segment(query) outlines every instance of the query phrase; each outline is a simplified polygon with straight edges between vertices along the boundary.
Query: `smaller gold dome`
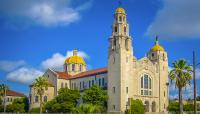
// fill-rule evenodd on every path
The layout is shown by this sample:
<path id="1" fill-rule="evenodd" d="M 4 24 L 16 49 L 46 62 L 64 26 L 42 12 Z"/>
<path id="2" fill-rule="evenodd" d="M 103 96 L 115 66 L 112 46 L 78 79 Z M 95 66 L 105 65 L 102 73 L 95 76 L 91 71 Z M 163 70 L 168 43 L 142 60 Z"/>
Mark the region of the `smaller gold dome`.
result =
<path id="1" fill-rule="evenodd" d="M 155 44 L 151 49 L 151 51 L 155 52 L 156 51 L 164 51 L 164 48 L 163 47 L 159 45 L 158 36 L 156 36 L 156 39 Z"/>
<path id="2" fill-rule="evenodd" d="M 124 8 L 120 7 L 119 6 L 116 10 L 116 13 L 125 13 L 125 12 Z"/>
<path id="3" fill-rule="evenodd" d="M 154 45 L 151 49 L 151 51 L 155 52 L 156 51 L 164 51 L 164 48 L 158 44 Z"/>
<path id="4" fill-rule="evenodd" d="M 70 57 L 65 60 L 66 65 L 67 64 L 71 64 L 73 63 L 77 64 L 81 64 L 86 65 L 86 64 L 83 58 L 77 55 L 77 50 L 74 50 L 73 52 L 73 56 Z"/>

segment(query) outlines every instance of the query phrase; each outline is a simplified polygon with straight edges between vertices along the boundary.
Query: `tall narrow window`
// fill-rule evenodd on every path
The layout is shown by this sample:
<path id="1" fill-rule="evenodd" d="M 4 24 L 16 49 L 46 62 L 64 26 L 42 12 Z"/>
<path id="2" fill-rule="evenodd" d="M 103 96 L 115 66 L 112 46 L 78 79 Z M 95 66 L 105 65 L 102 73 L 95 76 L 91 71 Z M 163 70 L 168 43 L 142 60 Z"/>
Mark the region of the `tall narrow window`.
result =
<path id="1" fill-rule="evenodd" d="M 47 96 L 44 96 L 44 102 L 47 102 Z"/>
<path id="2" fill-rule="evenodd" d="M 81 89 L 81 81 L 80 83 L 80 91 Z"/>
<path id="3" fill-rule="evenodd" d="M 152 80 L 149 76 L 145 74 L 145 75 L 141 77 L 141 95 L 147 95 L 145 96 L 149 95 L 152 95 Z"/>
<path id="4" fill-rule="evenodd" d="M 119 21 L 122 22 L 122 18 L 123 17 L 119 16 Z"/>
<path id="5" fill-rule="evenodd" d="M 75 71 L 75 64 L 72 64 L 72 71 Z"/>
<path id="6" fill-rule="evenodd" d="M 92 80 L 92 87 L 94 84 L 94 80 Z"/>
<path id="7" fill-rule="evenodd" d="M 113 93 L 115 93 L 115 87 L 113 87 Z"/>
<path id="8" fill-rule="evenodd" d="M 89 79 L 89 89 L 91 86 L 91 81 Z"/>
<path id="9" fill-rule="evenodd" d="M 82 65 L 80 65 L 79 68 L 80 71 L 82 71 Z"/>
<path id="10" fill-rule="evenodd" d="M 101 86 L 101 79 L 99 79 L 99 86 Z"/>
<path id="11" fill-rule="evenodd" d="M 124 31 L 126 34 L 126 27 L 124 27 Z"/>
<path id="12" fill-rule="evenodd" d="M 105 84 L 105 81 L 103 77 L 102 79 L 102 86 L 106 85 Z"/>
<path id="13" fill-rule="evenodd" d="M 119 31 L 117 30 L 117 26 L 115 26 L 115 32 Z"/>
<path id="14" fill-rule="evenodd" d="M 128 87 L 126 87 L 126 93 L 128 93 Z"/>

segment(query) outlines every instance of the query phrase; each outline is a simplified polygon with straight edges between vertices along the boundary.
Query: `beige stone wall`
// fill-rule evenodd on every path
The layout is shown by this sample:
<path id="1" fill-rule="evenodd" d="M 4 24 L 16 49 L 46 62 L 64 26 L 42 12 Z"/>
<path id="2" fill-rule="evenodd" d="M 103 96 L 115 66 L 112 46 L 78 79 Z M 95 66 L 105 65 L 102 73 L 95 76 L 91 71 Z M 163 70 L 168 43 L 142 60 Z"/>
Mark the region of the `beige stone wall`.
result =
<path id="1" fill-rule="evenodd" d="M 41 107 L 40 106 L 40 98 L 36 91 L 31 87 L 30 90 L 30 109 L 35 108 Z M 43 96 L 43 103 L 44 101 L 44 96 L 47 96 L 47 101 L 48 101 L 52 100 L 55 96 L 54 95 L 54 87 L 48 87 L 48 88 L 45 92 Z M 36 96 L 38 96 L 38 102 L 36 102 Z"/>
<path id="2" fill-rule="evenodd" d="M 7 96 L 5 97 L 6 101 L 5 99 L 6 103 L 6 105 L 11 104 L 12 104 L 12 103 L 15 99 L 19 99 L 24 97 L 16 96 Z M 5 101 L 3 99 L 5 98 L 2 98 L 2 101 Z"/>
<path id="3" fill-rule="evenodd" d="M 101 74 L 94 75 L 92 76 L 88 76 L 81 78 L 77 78 L 70 80 L 70 88 L 72 89 L 76 89 L 81 90 L 88 89 L 89 87 L 89 81 L 90 83 L 90 87 L 92 86 L 92 82 L 94 82 L 94 85 L 98 85 L 98 86 L 100 85 L 102 87 L 106 87 L 107 85 L 107 73 L 103 73 Z M 103 78 L 104 80 L 104 85 L 102 85 L 103 83 Z M 99 79 L 101 82 L 101 84 L 99 84 Z M 83 88 L 83 84 L 84 82 L 84 86 Z"/>

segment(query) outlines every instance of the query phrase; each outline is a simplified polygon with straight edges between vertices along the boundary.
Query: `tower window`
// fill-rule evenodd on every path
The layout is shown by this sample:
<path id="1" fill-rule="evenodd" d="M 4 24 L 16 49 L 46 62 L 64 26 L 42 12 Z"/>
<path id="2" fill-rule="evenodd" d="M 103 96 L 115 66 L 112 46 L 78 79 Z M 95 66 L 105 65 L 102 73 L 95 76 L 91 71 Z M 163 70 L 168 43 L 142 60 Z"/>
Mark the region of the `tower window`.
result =
<path id="1" fill-rule="evenodd" d="M 72 71 L 75 71 L 75 64 L 72 64 Z"/>
<path id="2" fill-rule="evenodd" d="M 154 57 L 154 53 L 152 53 L 152 57 Z"/>
<path id="3" fill-rule="evenodd" d="M 117 32 L 117 26 L 115 26 L 115 32 Z"/>
<path id="4" fill-rule="evenodd" d="M 113 87 L 113 93 L 115 93 L 115 87 Z"/>
<path id="5" fill-rule="evenodd" d="M 118 17 L 116 15 L 116 21 L 118 21 Z"/>
<path id="6" fill-rule="evenodd" d="M 120 23 L 122 21 L 122 17 L 120 15 L 119 19 Z"/>
<path id="7" fill-rule="evenodd" d="M 126 93 L 128 93 L 128 87 L 126 87 Z"/>
<path id="8" fill-rule="evenodd" d="M 126 27 L 124 27 L 124 31 L 126 34 Z"/>
<path id="9" fill-rule="evenodd" d="M 164 98 L 165 96 L 165 90 L 164 92 Z"/>
<path id="10" fill-rule="evenodd" d="M 125 21 L 125 15 L 123 18 L 123 21 Z"/>

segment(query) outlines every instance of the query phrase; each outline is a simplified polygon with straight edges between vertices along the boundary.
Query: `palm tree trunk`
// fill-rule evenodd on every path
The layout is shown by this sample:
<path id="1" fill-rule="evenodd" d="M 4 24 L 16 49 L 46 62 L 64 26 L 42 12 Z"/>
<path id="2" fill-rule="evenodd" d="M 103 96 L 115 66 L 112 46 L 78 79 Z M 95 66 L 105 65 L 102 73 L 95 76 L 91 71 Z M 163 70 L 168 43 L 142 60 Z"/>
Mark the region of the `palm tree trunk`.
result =
<path id="1" fill-rule="evenodd" d="M 180 114 L 183 114 L 183 109 L 182 96 L 182 88 L 179 88 L 179 110 Z"/>
<path id="2" fill-rule="evenodd" d="M 42 114 L 42 95 L 40 95 L 40 114 Z"/>

